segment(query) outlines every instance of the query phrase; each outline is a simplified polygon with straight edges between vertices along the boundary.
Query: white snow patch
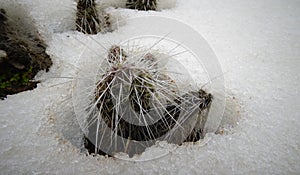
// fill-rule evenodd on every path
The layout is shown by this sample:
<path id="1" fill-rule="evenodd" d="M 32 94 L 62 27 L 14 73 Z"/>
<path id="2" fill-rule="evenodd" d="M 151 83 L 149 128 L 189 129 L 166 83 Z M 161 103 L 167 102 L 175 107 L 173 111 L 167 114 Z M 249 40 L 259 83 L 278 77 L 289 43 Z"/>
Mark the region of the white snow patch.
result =
<path id="1" fill-rule="evenodd" d="M 300 31 L 300 5 L 298 1 L 276 1 L 270 0 L 238 1 L 234 0 L 220 1 L 178 0 L 176 8 L 160 12 L 161 15 L 181 20 L 195 28 L 209 43 L 218 57 L 225 71 L 226 87 L 231 97 L 235 96 L 238 108 L 240 120 L 238 125 L 225 135 L 208 134 L 204 140 L 197 143 L 180 146 L 162 158 L 144 162 L 132 162 L 98 156 L 94 157 L 85 155 L 80 149 L 80 132 L 69 103 L 71 84 L 67 83 L 51 86 L 67 80 L 52 77 L 74 76 L 74 66 L 81 57 L 82 49 L 91 43 L 91 39 L 75 32 L 67 32 L 72 26 L 72 22 L 74 18 L 73 1 L 69 0 L 37 1 L 24 0 L 14 1 L 1 1 L 5 3 L 18 3 L 25 4 L 24 8 L 30 11 L 40 31 L 45 32 L 49 46 L 48 51 L 52 56 L 54 64 L 49 73 L 41 75 L 42 79 L 47 79 L 34 90 L 20 93 L 9 97 L 5 100 L 0 102 L 0 174 L 152 174 L 299 174 L 300 149 L 299 130 L 300 126 L 299 105 L 299 83 Z M 124 9 L 116 9 L 120 14 L 127 17 L 147 15 L 159 12 L 140 12 Z M 143 156 L 161 149 L 154 147 L 148 149 Z M 229 103 L 227 115 L 234 115 L 231 107 L 232 103 Z M 65 32 L 61 34 L 53 34 L 56 32 Z M 226 123 L 232 124 L 233 119 Z M 95 36 L 101 38 L 102 34 Z"/>

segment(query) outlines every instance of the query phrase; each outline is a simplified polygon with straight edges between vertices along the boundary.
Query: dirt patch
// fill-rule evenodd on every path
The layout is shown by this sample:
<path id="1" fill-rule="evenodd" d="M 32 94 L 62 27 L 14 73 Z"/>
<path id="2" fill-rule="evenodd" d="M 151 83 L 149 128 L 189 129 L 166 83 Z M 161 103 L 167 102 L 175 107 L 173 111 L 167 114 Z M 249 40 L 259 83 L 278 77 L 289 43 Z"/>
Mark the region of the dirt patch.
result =
<path id="1" fill-rule="evenodd" d="M 23 91 L 30 90 L 34 89 L 38 82 L 36 81 L 32 81 L 37 73 L 41 70 L 46 70 L 47 72 L 52 64 L 50 57 L 45 53 L 46 49 L 46 45 L 44 43 L 40 38 L 37 31 L 25 31 L 28 30 L 25 26 L 19 25 L 18 21 L 25 17 L 20 16 L 16 19 L 12 19 L 8 17 L 4 9 L 0 9 L 0 14 L 0 71 L 0 98 L 3 99 L 8 95 L 15 94 Z"/>

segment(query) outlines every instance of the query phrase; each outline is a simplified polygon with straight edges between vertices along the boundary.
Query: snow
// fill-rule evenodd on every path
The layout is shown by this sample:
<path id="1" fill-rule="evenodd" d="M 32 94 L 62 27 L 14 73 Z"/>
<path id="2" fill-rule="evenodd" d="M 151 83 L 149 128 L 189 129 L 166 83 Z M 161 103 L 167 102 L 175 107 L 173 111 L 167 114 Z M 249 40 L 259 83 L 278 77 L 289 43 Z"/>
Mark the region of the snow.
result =
<path id="1" fill-rule="evenodd" d="M 71 96 L 72 82 L 68 79 L 59 77 L 76 77 L 76 72 L 85 58 L 86 53 L 90 53 L 90 57 L 97 57 L 97 53 L 92 51 L 99 46 L 94 41 L 113 41 L 113 34 L 98 35 L 91 37 L 72 31 L 74 15 L 74 4 L 72 0 L 35 1 L 25 0 L 14 1 L 0 0 L 4 5 L 20 3 L 31 15 L 48 45 L 47 51 L 52 57 L 54 64 L 49 73 L 40 73 L 36 78 L 44 81 L 36 89 L 10 96 L 5 100 L 0 102 L 0 174 L 183 174 L 300 174 L 300 144 L 298 128 L 300 127 L 299 104 L 300 29 L 300 2 L 291 0 L 283 1 L 276 0 L 252 1 L 239 1 L 235 0 L 221 1 L 178 0 L 173 8 L 163 8 L 158 12 L 141 12 L 119 8 L 109 8 L 108 11 L 118 17 L 125 19 L 138 16 L 153 15 L 160 15 L 182 21 L 195 29 L 205 38 L 218 58 L 224 72 L 227 95 L 227 103 L 223 120 L 220 128 L 225 134 L 208 133 L 204 140 L 193 144 L 186 144 L 179 146 L 162 143 L 150 148 L 142 155 L 134 158 L 136 162 L 112 158 L 86 156 L 80 143 L 82 134 L 73 111 Z M 166 153 L 165 156 L 150 161 L 141 161 L 152 155 Z M 116 0 L 116 4 L 122 1 Z"/>

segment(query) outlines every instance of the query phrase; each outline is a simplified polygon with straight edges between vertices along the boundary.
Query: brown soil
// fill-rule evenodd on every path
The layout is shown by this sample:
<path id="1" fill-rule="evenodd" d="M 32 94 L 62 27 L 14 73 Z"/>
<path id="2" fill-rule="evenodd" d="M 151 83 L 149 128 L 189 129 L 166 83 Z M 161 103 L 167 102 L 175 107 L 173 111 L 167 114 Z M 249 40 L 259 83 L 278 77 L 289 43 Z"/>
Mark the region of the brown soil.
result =
<path id="1" fill-rule="evenodd" d="M 9 21 L 4 9 L 0 9 L 0 51 L 3 53 L 0 59 L 0 98 L 2 99 L 9 95 L 36 88 L 38 82 L 32 81 L 37 73 L 41 70 L 46 70 L 47 72 L 52 64 L 50 57 L 45 53 L 46 47 L 44 43 L 40 38 L 37 31 L 25 31 L 27 30 L 18 25 L 13 25 L 12 21 Z M 20 17 L 18 20 L 22 19 L 24 17 Z"/>

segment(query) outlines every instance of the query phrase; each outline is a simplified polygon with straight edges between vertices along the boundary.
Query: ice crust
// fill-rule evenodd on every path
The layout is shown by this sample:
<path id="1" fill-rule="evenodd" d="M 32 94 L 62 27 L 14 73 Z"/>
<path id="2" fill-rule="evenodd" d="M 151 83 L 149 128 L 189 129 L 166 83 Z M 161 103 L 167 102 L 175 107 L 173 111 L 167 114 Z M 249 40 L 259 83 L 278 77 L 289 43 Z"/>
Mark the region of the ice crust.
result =
<path id="1" fill-rule="evenodd" d="M 86 156 L 81 147 L 81 140 L 82 134 L 72 110 L 71 97 L 71 90 L 72 85 L 70 79 L 55 77 L 75 77 L 79 59 L 84 59 L 85 53 L 99 47 L 91 38 L 77 32 L 72 31 L 74 15 L 74 2 L 70 0 L 35 1 L 25 0 L 0 0 L 0 5 L 10 8 L 10 4 L 19 4 L 29 11 L 35 23 L 48 45 L 47 51 L 52 57 L 54 64 L 49 73 L 41 73 L 36 77 L 43 81 L 37 89 L 10 96 L 5 100 L 0 102 L 0 174 L 300 174 L 300 136 L 299 131 L 300 125 L 299 102 L 300 30 L 300 2 L 291 0 L 285 1 L 274 0 L 254 1 L 220 1 L 178 0 L 175 7 L 157 12 L 141 12 L 125 9 L 108 9 L 111 13 L 116 12 L 124 18 L 147 15 L 161 15 L 180 20 L 196 29 L 208 42 L 218 57 L 224 71 L 228 101 L 222 126 L 225 130 L 224 134 L 209 133 L 204 140 L 194 144 L 186 144 L 179 146 L 161 143 L 149 149 L 142 155 L 133 159 L 138 160 L 157 153 L 163 150 L 172 150 L 168 155 L 158 159 L 141 162 L 124 161 L 111 158 Z M 109 38 L 111 34 L 91 36 L 98 41 Z M 93 51 L 90 56 L 96 56 Z"/>

